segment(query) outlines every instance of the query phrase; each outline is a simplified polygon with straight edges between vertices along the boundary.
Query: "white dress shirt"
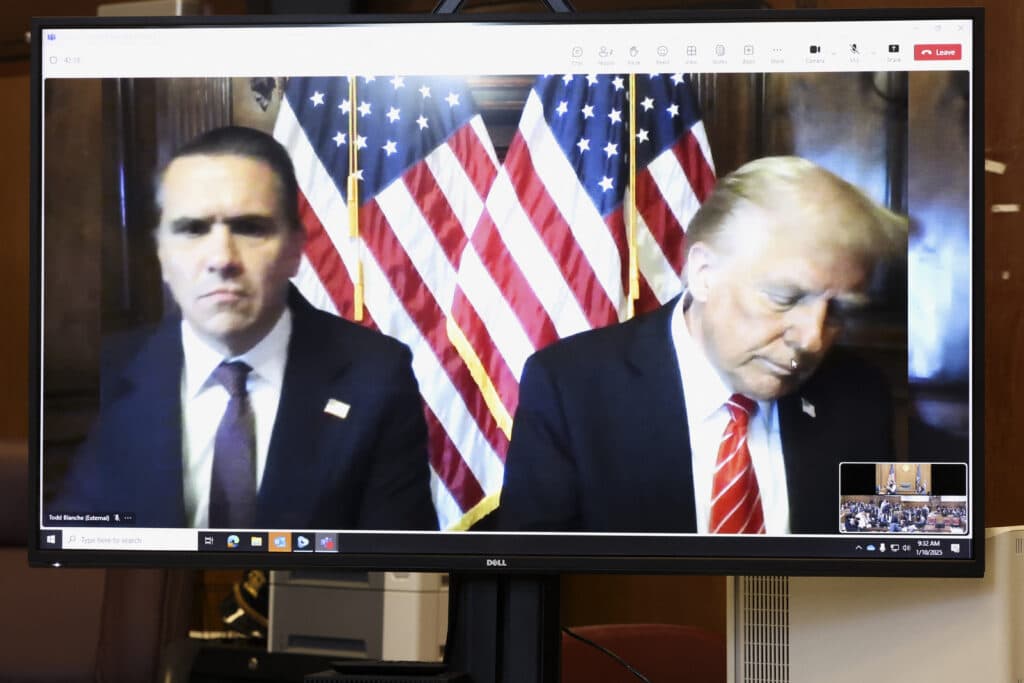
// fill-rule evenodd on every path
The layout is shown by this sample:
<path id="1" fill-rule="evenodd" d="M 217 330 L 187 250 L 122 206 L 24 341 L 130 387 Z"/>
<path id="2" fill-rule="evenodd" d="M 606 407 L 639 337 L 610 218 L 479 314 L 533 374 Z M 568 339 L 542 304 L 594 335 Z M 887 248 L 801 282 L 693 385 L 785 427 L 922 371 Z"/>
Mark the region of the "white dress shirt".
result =
<path id="1" fill-rule="evenodd" d="M 227 389 L 210 375 L 224 361 L 243 361 L 252 368 L 247 378 L 247 388 L 255 422 L 256 469 L 257 483 L 261 482 L 266 463 L 270 440 L 279 404 L 292 326 L 291 313 L 287 308 L 271 331 L 257 345 L 241 356 L 226 358 L 203 341 L 188 322 L 183 320 L 181 325 L 184 360 L 181 388 L 184 495 L 186 518 L 192 527 L 206 527 L 209 523 L 208 511 L 216 432 L 230 398 Z"/>
<path id="2" fill-rule="evenodd" d="M 683 386 L 692 460 L 694 495 L 698 533 L 709 534 L 712 484 L 719 446 L 730 417 L 724 404 L 733 393 L 707 359 L 699 345 L 689 332 L 684 315 L 685 295 L 680 298 L 671 318 L 671 333 Z M 784 535 L 790 532 L 788 495 L 776 401 L 758 401 L 758 409 L 748 424 L 748 445 L 762 500 L 766 532 L 770 535 Z"/>

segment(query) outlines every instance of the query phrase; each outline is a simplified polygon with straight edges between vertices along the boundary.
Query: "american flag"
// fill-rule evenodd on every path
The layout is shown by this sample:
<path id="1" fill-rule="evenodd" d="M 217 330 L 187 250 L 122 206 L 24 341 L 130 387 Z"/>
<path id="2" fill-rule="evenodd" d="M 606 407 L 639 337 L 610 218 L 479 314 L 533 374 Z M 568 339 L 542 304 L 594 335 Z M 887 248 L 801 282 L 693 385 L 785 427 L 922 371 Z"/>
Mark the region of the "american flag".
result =
<path id="1" fill-rule="evenodd" d="M 274 134 L 292 153 L 302 194 L 302 216 L 309 238 L 297 285 L 320 308 L 352 318 L 360 270 L 365 292 L 365 322 L 409 344 L 428 416 L 434 499 L 443 528 L 463 528 L 496 507 L 522 366 L 528 354 L 562 336 L 625 319 L 630 311 L 625 206 L 629 206 L 629 77 L 625 75 L 539 76 L 526 99 L 518 128 L 500 167 L 488 134 L 465 83 L 457 79 L 402 77 L 357 78 L 355 99 L 351 101 L 348 78 L 292 78 L 288 83 Z M 649 310 L 679 292 L 686 224 L 715 181 L 710 151 L 687 78 L 677 75 L 642 75 L 635 78 L 637 236 L 640 294 L 635 310 Z M 346 178 L 349 173 L 350 116 L 357 117 L 359 236 L 350 236 Z"/>
<path id="2" fill-rule="evenodd" d="M 890 464 L 890 468 L 887 481 L 887 489 L 890 491 L 894 491 L 896 488 L 896 478 L 895 473 L 894 464 Z"/>
<path id="3" fill-rule="evenodd" d="M 519 125 L 499 174 L 487 198 L 486 209 L 462 257 L 452 313 L 457 347 L 472 368 L 501 428 L 509 430 L 518 400 L 518 382 L 525 360 L 532 352 L 566 335 L 620 321 L 630 314 L 627 226 L 629 204 L 630 80 L 628 75 L 567 74 L 538 77 L 528 96 Z M 653 74 L 634 77 L 635 121 L 638 289 L 637 312 L 649 311 L 679 293 L 684 256 L 685 227 L 714 184 L 715 175 L 708 143 L 688 78 L 680 74 Z"/>
<path id="4" fill-rule="evenodd" d="M 365 310 L 363 322 L 405 342 L 413 350 L 413 364 L 425 405 L 429 434 L 433 497 L 443 529 L 457 527 L 488 493 L 500 489 L 506 444 L 464 363 L 450 344 L 444 327 L 455 287 L 457 265 L 469 232 L 477 223 L 498 166 L 495 151 L 468 89 L 460 79 L 358 76 L 352 100 L 348 77 L 293 78 L 288 81 L 273 135 L 291 152 L 300 188 L 301 215 L 307 234 L 307 246 L 296 284 L 313 304 L 346 317 L 354 317 L 357 286 L 362 275 Z M 358 149 L 358 235 L 351 235 L 348 205 L 349 145 Z M 354 140 L 348 123 L 354 115 L 356 128 Z"/>

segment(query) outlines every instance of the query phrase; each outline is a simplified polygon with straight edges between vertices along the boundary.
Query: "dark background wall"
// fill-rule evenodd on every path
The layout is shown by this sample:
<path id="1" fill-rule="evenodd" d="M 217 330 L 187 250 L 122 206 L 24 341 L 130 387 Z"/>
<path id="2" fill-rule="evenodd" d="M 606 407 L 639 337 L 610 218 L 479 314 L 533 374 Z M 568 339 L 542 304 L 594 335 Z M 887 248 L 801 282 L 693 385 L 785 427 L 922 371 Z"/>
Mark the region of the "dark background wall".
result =
<path id="1" fill-rule="evenodd" d="M 52 0 L 45 2 L 11 2 L 0 8 L 0 91 L 6 95 L 0 104 L 0 135 L 4 160 L 0 193 L 2 243 L 0 271 L 5 296 L 0 297 L 0 319 L 6 332 L 0 339 L 0 439 L 28 436 L 28 256 L 30 127 L 28 57 L 24 36 L 30 15 L 94 15 L 96 0 Z M 1024 402 L 1017 397 L 1015 388 L 1024 387 L 1024 355 L 1016 353 L 1024 341 L 1024 234 L 1021 213 L 987 213 L 985 231 L 985 441 L 986 527 L 1024 523 L 1015 491 L 1024 474 L 1024 460 L 1019 457 L 1024 436 Z M 1021 203 L 1024 136 L 1024 63 L 1014 51 L 1019 36 L 1024 34 L 1024 4 L 1011 0 L 901 0 L 903 7 L 978 6 L 986 8 L 985 92 L 985 157 L 1006 164 L 1005 174 L 986 174 L 985 205 Z M 690 623 L 725 632 L 725 583 L 721 577 L 663 577 L 568 575 L 562 581 L 562 620 L 568 625 L 609 622 L 659 622 Z M 808 8 L 888 7 L 884 0 L 772 0 L 768 2 L 726 2 L 717 4 L 737 7 Z M 212 625 L 217 599 L 237 574 L 233 572 L 207 572 L 200 585 L 201 608 L 196 625 Z M 714 2 L 574 0 L 579 11 L 651 8 L 702 7 Z M 370 12 L 426 12 L 433 4 L 432 0 L 359 0 L 351 6 Z M 56 209 L 70 215 L 101 215 L 100 198 L 81 185 Z M 269 3 L 239 0 L 219 0 L 207 3 L 216 14 L 241 14 L 266 7 Z M 85 129 L 74 153 L 101 165 L 107 150 Z M 476 1 L 466 11 L 518 11 L 539 8 L 539 3 Z M 68 296 L 98 296 L 68 281 Z M 52 323 L 71 334 L 82 321 L 60 320 Z M 84 97 L 104 97 L 100 91 L 82 93 Z M 88 126 L 85 122 L 67 121 L 69 126 Z M 86 239 L 85 227 L 77 238 Z"/>

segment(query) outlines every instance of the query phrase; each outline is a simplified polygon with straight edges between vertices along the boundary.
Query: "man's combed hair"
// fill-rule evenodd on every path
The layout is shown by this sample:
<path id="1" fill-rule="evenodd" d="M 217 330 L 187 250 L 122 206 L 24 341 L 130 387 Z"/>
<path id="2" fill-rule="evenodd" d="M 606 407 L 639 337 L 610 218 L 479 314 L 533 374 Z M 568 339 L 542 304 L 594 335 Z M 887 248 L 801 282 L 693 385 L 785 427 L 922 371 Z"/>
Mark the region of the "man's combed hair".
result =
<path id="1" fill-rule="evenodd" d="M 280 204 L 283 215 L 292 229 L 301 230 L 298 206 L 298 185 L 291 159 L 286 149 L 270 135 L 257 129 L 238 126 L 227 126 L 210 130 L 191 140 L 176 151 L 169 162 L 158 175 L 156 199 L 159 209 L 162 204 L 159 188 L 166 168 L 177 159 L 189 156 L 238 156 L 252 159 L 266 163 L 280 182 Z"/>
<path id="2" fill-rule="evenodd" d="M 821 240 L 875 263 L 892 258 L 905 258 L 908 235 L 908 222 L 906 218 L 879 205 L 857 187 L 808 160 L 793 156 L 757 158 L 718 180 L 712 193 L 699 209 L 688 226 L 687 243 L 701 242 L 720 247 L 727 236 L 740 229 L 768 229 L 770 226 L 751 226 L 739 215 L 749 208 L 756 207 L 779 217 L 777 225 L 820 229 Z"/>

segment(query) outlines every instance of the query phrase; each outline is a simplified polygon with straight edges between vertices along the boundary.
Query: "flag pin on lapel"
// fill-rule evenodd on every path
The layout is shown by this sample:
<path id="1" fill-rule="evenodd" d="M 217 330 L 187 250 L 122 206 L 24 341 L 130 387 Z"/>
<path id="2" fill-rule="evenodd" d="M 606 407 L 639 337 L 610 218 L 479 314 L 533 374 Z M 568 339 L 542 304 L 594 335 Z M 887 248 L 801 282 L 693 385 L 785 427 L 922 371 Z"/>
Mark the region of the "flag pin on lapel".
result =
<path id="1" fill-rule="evenodd" d="M 802 411 L 812 418 L 816 418 L 816 413 L 815 406 L 805 398 L 801 398 L 802 407 Z"/>
<path id="2" fill-rule="evenodd" d="M 327 401 L 323 411 L 340 419 L 345 419 L 349 412 L 351 406 L 347 403 L 332 398 Z"/>

